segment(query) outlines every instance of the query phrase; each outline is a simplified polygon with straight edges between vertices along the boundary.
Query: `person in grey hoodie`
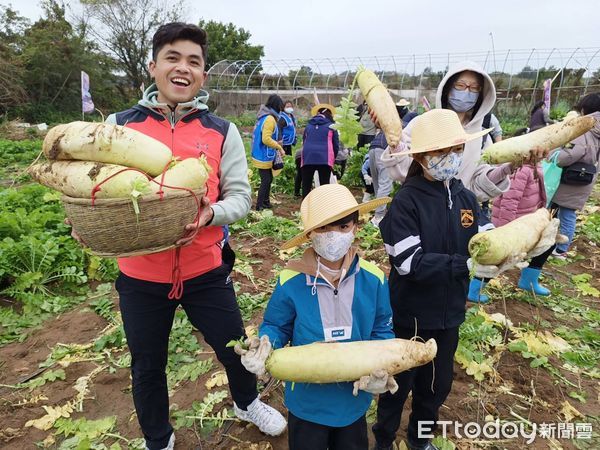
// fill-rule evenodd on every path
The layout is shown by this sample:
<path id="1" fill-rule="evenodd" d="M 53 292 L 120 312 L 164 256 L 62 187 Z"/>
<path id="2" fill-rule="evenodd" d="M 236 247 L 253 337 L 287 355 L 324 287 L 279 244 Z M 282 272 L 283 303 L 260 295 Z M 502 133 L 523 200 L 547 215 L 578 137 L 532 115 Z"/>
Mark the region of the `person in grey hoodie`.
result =
<path id="1" fill-rule="evenodd" d="M 496 100 L 496 93 L 493 80 L 476 62 L 464 61 L 450 68 L 438 86 L 436 97 L 436 108 L 452 109 L 458 114 L 466 133 L 474 133 L 481 130 L 484 117 L 492 110 Z M 488 201 L 500 195 L 509 189 L 509 176 L 513 170 L 512 164 L 508 163 L 496 166 L 481 163 L 481 150 L 491 144 L 489 140 L 482 144 L 482 137 L 467 143 L 464 150 L 463 162 L 457 176 L 469 190 L 475 194 L 480 202 Z M 412 161 L 410 156 L 395 154 L 407 146 L 410 147 L 412 122 L 402 131 L 402 144 L 396 149 L 387 148 L 381 156 L 382 163 L 388 168 L 390 176 L 395 180 L 403 182 L 405 178 Z M 537 149 L 532 152 L 532 157 L 540 157 L 545 156 L 545 152 Z"/>
<path id="2" fill-rule="evenodd" d="M 597 167 L 591 183 L 583 185 L 566 184 L 562 180 L 555 194 L 552 199 L 552 203 L 558 207 L 558 217 L 560 221 L 560 232 L 569 238 L 567 243 L 557 245 L 554 255 L 559 256 L 567 252 L 574 236 L 576 223 L 576 210 L 581 210 L 589 197 L 597 180 L 600 160 L 600 93 L 592 93 L 582 98 L 576 108 L 581 115 L 590 115 L 596 118 L 596 126 L 586 133 L 572 141 L 572 145 L 558 150 L 557 165 L 564 168 L 578 162 L 589 164 Z"/>

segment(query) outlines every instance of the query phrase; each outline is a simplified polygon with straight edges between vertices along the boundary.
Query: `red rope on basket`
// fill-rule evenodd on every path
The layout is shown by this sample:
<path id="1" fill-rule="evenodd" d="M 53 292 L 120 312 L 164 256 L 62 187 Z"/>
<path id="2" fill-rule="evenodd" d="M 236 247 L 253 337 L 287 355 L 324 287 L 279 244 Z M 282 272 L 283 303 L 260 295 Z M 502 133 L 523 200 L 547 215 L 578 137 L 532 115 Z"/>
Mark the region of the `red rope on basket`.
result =
<path id="1" fill-rule="evenodd" d="M 181 247 L 177 247 L 175 251 L 175 264 L 173 269 L 172 278 L 172 287 L 168 295 L 168 300 L 178 300 L 182 297 L 183 291 L 183 282 L 181 274 L 181 270 L 179 265 L 180 261 L 180 253 Z"/>
<path id="2" fill-rule="evenodd" d="M 198 227 L 201 211 L 201 203 L 194 191 L 188 188 L 172 186 L 167 185 L 163 183 L 165 174 L 169 164 L 167 164 L 163 170 L 160 183 L 143 171 L 135 168 L 125 168 L 111 175 L 94 186 L 91 192 L 91 203 L 94 207 L 97 192 L 101 190 L 100 186 L 112 178 L 119 174 L 129 170 L 135 171 L 141 173 L 146 176 L 148 180 L 159 185 L 160 189 L 155 193 L 159 195 L 161 202 L 164 198 L 164 192 L 161 188 L 165 187 L 170 189 L 187 191 L 191 194 L 196 204 L 197 209 L 194 221 L 196 227 L 193 233 L 190 237 L 194 239 L 198 232 Z M 183 282 L 181 274 L 181 270 L 179 265 L 180 259 L 180 253 L 181 247 L 176 247 L 175 262 L 172 273 L 172 288 L 168 295 L 168 299 L 181 299 L 183 292 Z M 204 195 L 208 197 L 208 183 L 205 184 L 206 190 Z"/>

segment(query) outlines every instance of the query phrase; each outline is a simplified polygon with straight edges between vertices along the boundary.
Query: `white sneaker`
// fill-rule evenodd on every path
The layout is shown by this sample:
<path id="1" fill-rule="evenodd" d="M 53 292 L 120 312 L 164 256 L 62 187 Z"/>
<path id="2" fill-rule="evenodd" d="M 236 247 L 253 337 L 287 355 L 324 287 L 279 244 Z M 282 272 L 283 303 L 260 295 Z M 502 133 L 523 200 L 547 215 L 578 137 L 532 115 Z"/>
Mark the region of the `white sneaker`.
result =
<path id="1" fill-rule="evenodd" d="M 287 425 L 286 419 L 275 409 L 256 398 L 248 407 L 246 411 L 242 410 L 234 403 L 234 412 L 239 419 L 250 422 L 257 426 L 262 433 L 273 436 L 277 436 L 284 432 Z"/>
<path id="2" fill-rule="evenodd" d="M 168 442 L 167 446 L 162 449 L 163 450 L 174 450 L 175 436 L 174 432 L 172 432 Z M 149 447 L 145 446 L 145 450 L 148 450 L 148 448 Z"/>

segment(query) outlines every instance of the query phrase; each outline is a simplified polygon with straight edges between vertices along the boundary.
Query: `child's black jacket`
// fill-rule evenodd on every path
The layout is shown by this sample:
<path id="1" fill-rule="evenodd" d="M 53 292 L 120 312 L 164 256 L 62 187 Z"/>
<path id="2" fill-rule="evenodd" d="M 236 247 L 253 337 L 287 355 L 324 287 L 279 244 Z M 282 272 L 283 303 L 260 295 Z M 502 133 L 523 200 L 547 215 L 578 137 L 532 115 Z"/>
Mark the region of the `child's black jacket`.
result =
<path id="1" fill-rule="evenodd" d="M 389 281 L 391 302 L 395 327 L 414 328 L 416 317 L 418 329 L 443 329 L 457 327 L 464 321 L 469 277 L 467 265 L 469 240 L 478 232 L 479 208 L 475 195 L 466 189 L 460 180 L 451 179 L 452 209 L 449 208 L 448 190 L 442 182 L 428 181 L 422 175 L 408 178 L 396 195 L 387 214 L 380 224 L 381 234 L 392 266 Z"/>

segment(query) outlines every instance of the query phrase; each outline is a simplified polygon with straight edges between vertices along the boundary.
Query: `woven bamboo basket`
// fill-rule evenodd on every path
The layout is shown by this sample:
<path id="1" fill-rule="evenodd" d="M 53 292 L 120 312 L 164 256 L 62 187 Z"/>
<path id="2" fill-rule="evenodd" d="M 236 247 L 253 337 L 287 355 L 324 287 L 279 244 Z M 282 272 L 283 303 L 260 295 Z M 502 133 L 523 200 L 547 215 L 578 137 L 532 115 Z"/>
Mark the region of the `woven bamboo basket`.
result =
<path id="1" fill-rule="evenodd" d="M 96 199 L 93 206 L 91 199 L 77 198 L 62 196 L 62 202 L 74 230 L 95 255 L 106 257 L 119 257 L 136 256 L 163 251 L 175 247 L 175 243 L 186 234 L 184 226 L 195 222 L 201 197 L 205 194 L 205 189 L 194 191 L 193 195 L 190 191 L 170 192 L 161 200 L 157 193 L 139 197 L 138 202 L 140 214 L 136 215 L 131 199 Z"/>

